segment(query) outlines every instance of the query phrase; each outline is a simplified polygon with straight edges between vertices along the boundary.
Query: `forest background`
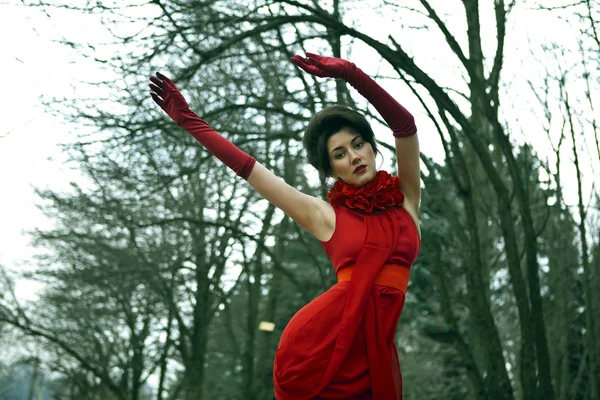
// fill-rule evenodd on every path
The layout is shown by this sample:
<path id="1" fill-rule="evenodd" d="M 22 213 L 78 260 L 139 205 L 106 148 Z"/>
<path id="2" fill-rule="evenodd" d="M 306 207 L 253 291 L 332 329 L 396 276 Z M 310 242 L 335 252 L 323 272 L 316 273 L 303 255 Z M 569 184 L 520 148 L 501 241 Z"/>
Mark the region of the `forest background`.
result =
<path id="1" fill-rule="evenodd" d="M 394 172 L 393 138 L 376 111 L 342 81 L 314 78 L 293 67 L 288 58 L 306 51 L 350 59 L 377 80 L 416 116 L 422 151 L 422 250 L 413 268 L 405 308 L 395 336 L 404 375 L 405 399 L 600 399 L 600 289 L 600 196 L 595 182 L 600 176 L 600 5 L 599 1 L 355 0 L 193 0 L 50 0 L 0 3 L 5 28 L 24 15 L 31 24 L 4 30 L 5 42 L 19 43 L 20 29 L 29 29 L 58 53 L 20 59 L 5 51 L 6 65 L 18 65 L 31 79 L 16 79 L 18 71 L 4 76 L 2 103 L 5 123 L 32 101 L 22 93 L 41 86 L 42 123 L 33 121 L 37 134 L 24 135 L 26 124 L 1 128 L 2 225 L 27 227 L 28 253 L 18 261 L 8 238 L 0 247 L 0 399 L 158 399 L 272 399 L 272 362 L 281 332 L 295 312 L 336 282 L 331 266 L 318 242 L 258 195 L 161 113 L 148 96 L 148 77 L 158 70 L 174 78 L 195 110 L 217 130 L 298 189 L 322 198 L 328 189 L 306 165 L 300 137 L 311 115 L 330 103 L 346 104 L 367 114 L 383 150 L 382 167 Z M 34 199 L 45 217 L 29 220 L 11 200 L 11 188 L 22 184 L 23 172 L 44 177 L 45 161 L 27 171 L 24 165 L 52 143 L 52 133 L 61 138 L 61 152 L 52 157 L 62 165 L 59 174 L 35 181 Z M 274 331 L 259 329 L 261 320 L 274 323 Z M 57 65 L 64 75 L 46 73 Z"/>

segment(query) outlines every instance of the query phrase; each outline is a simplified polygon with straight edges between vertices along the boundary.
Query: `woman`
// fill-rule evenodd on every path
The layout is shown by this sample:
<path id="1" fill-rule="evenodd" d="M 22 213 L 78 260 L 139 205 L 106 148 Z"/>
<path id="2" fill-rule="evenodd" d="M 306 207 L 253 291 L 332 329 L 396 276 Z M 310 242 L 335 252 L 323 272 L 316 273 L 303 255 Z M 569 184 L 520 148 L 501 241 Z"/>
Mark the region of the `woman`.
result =
<path id="1" fill-rule="evenodd" d="M 402 382 L 394 335 L 404 302 L 410 269 L 420 249 L 420 231 L 418 217 L 420 197 L 419 170 L 419 146 L 413 117 L 384 90 L 352 63 L 345 60 L 307 53 L 307 57 L 295 56 L 290 60 L 305 71 L 317 76 L 345 79 L 375 107 L 392 130 L 395 137 L 399 176 L 393 177 L 384 171 L 376 171 L 375 159 L 376 147 L 373 132 L 365 118 L 353 110 L 340 106 L 327 107 L 311 119 L 303 139 L 310 163 L 317 168 L 322 177 L 329 176 L 337 180 L 327 197 L 327 202 L 302 193 L 287 184 L 219 134 L 190 110 L 187 103 L 171 80 L 160 74 L 151 78 L 152 98 L 170 117 L 273 204 L 278 207 L 319 240 L 330 258 L 339 282 L 299 311 L 284 330 L 276 353 L 273 374 L 276 400 L 324 399 L 357 399 L 394 400 L 402 398 Z"/>

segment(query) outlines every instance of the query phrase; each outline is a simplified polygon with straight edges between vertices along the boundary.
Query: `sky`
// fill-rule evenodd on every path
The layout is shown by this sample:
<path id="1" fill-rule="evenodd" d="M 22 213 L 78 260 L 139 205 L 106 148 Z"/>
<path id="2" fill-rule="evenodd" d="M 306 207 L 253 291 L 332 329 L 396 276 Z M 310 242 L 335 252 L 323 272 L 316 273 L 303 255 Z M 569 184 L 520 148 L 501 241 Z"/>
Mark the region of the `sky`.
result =
<path id="1" fill-rule="evenodd" d="M 31 266 L 31 257 L 34 253 L 24 230 L 51 227 L 51 222 L 37 209 L 33 187 L 43 188 L 66 189 L 69 181 L 76 178 L 77 174 L 65 165 L 66 157 L 61 153 L 59 145 L 73 140 L 73 130 L 42 107 L 40 96 L 61 96 L 72 90 L 72 82 L 81 76 L 81 66 L 69 62 L 74 56 L 73 51 L 59 44 L 50 42 L 48 32 L 55 30 L 45 18 L 11 0 L 10 4 L 0 3 L 0 63 L 3 73 L 3 89 L 0 101 L 0 189 L 0 263 L 7 268 L 22 270 Z M 17 288 L 20 296 L 26 298 L 37 287 L 31 282 L 20 281 Z"/>
<path id="2" fill-rule="evenodd" d="M 40 96 L 70 96 L 78 91 L 77 81 L 88 79 L 99 68 L 91 62 L 83 60 L 72 50 L 51 40 L 58 38 L 57 33 L 76 34 L 78 39 L 95 39 L 103 34 L 98 21 L 92 17 L 70 18 L 66 15 L 59 15 L 50 20 L 38 12 L 21 6 L 18 0 L 0 2 L 0 63 L 3 73 L 3 87 L 0 105 L 0 192 L 0 264 L 12 270 L 24 270 L 34 265 L 31 258 L 34 252 L 23 230 L 51 227 L 50 223 L 35 206 L 36 200 L 33 187 L 50 187 L 56 190 L 67 189 L 70 180 L 77 179 L 78 174 L 67 166 L 59 145 L 74 140 L 75 133 L 82 128 L 67 123 L 43 108 Z M 509 26 L 509 36 L 511 43 L 525 36 L 536 43 L 546 39 L 539 30 L 526 30 L 528 25 L 525 8 L 518 19 Z M 439 138 L 427 131 L 433 127 L 426 121 L 420 123 L 419 128 L 426 140 L 422 146 L 423 153 L 440 158 Z M 526 85 L 520 72 L 535 65 L 505 63 L 505 74 L 517 84 Z M 17 289 L 20 297 L 29 298 L 38 287 L 29 281 L 19 281 Z M 540 121 L 534 118 L 519 120 L 525 133 L 539 130 Z M 593 178 L 600 170 L 598 164 L 588 163 L 586 171 L 588 192 Z M 572 204 L 576 201 L 573 179 L 566 179 L 568 202 Z M 530 106 L 524 98 L 513 98 L 511 106 L 514 111 Z M 539 137 L 527 137 L 540 149 L 547 148 L 547 139 Z M 552 33 L 558 40 L 567 28 L 557 23 Z M 528 51 L 525 40 L 521 46 L 517 45 L 507 51 Z M 564 171 L 573 178 L 572 167 L 567 164 Z M 436 49 L 424 48 L 414 52 L 425 51 L 434 54 Z M 543 23 L 541 14 L 536 14 L 537 22 Z M 414 98 L 407 108 L 417 104 Z M 459 27 L 449 25 L 454 32 Z M 421 113 L 416 119 L 425 119 Z M 358 49 L 354 56 L 359 58 Z"/>

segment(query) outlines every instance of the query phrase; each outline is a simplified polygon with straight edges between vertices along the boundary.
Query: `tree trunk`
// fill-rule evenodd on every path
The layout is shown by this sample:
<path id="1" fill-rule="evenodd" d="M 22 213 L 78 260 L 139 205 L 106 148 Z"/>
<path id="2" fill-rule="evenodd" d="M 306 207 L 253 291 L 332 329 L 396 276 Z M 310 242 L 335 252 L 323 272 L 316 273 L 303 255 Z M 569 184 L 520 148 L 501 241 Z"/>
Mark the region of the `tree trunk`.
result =
<path id="1" fill-rule="evenodd" d="M 578 226 L 580 236 L 581 250 L 581 260 L 583 268 L 583 275 L 585 299 L 586 333 L 587 342 L 586 344 L 589 348 L 589 391 L 591 399 L 595 399 L 600 398 L 599 393 L 600 393 L 599 380 L 600 370 L 599 366 L 600 360 L 596 332 L 595 320 L 598 316 L 594 313 L 595 307 L 592 286 L 594 279 L 589 260 L 588 242 L 586 227 L 586 214 L 583 197 L 582 188 L 582 176 L 579 163 L 579 157 L 577 147 L 577 140 L 575 134 L 575 127 L 573 121 L 568 92 L 561 85 L 561 91 L 564 98 L 564 104 L 567 114 L 569 130 L 571 134 L 573 155 L 577 181 L 579 221 Z M 564 78 L 560 83 L 564 85 Z"/>
<path id="2" fill-rule="evenodd" d="M 466 225 L 468 229 L 469 255 L 466 261 L 467 270 L 465 274 L 470 313 L 478 329 L 476 334 L 480 343 L 486 343 L 483 348 L 486 353 L 485 380 L 487 395 L 491 399 L 513 399 L 512 385 L 508 376 L 500 338 L 492 313 L 488 296 L 488 280 L 484 276 L 484 263 L 481 256 L 481 242 L 479 234 L 479 226 L 475 203 L 473 197 L 471 175 L 459 144 L 459 137 L 443 113 L 442 118 L 451 137 L 449 145 L 440 131 L 440 135 L 446 154 L 446 160 L 458 190 L 459 196 L 463 202 L 466 216 Z"/>

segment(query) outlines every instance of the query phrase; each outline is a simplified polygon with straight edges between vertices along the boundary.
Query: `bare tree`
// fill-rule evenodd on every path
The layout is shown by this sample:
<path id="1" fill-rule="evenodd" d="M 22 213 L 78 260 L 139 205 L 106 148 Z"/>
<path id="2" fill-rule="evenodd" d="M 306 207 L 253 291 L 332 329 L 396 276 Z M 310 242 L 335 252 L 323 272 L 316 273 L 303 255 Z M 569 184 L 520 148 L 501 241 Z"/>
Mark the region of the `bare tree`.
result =
<path id="1" fill-rule="evenodd" d="M 423 108 L 444 149 L 445 163 L 442 167 L 423 155 L 425 193 L 449 193 L 441 198 L 424 198 L 425 220 L 421 272 L 414 271 L 412 288 L 419 296 L 434 295 L 438 303 L 423 306 L 444 329 L 422 326 L 427 342 L 453 346 L 438 357 L 444 365 L 459 359 L 473 399 L 569 398 L 597 366 L 598 344 L 590 340 L 576 372 L 564 356 L 576 340 L 565 339 L 556 350 L 547 344 L 555 329 L 569 336 L 570 288 L 565 280 L 572 276 L 563 268 L 546 272 L 544 257 L 554 266 L 572 258 L 572 245 L 564 244 L 564 252 L 546 249 L 549 240 L 572 240 L 569 224 L 548 219 L 572 218 L 568 208 L 560 206 L 563 195 L 559 172 L 554 173 L 559 209 L 547 205 L 551 194 L 538 171 L 543 168 L 530 146 L 517 144 L 518 125 L 505 117 L 504 100 L 512 88 L 503 81 L 507 27 L 520 2 L 497 0 L 485 7 L 476 0 L 462 0 L 456 15 L 447 15 L 447 2 L 420 0 L 405 3 L 373 1 L 369 8 L 394 24 L 394 30 L 381 36 L 361 25 L 360 12 L 367 10 L 361 2 L 336 0 L 328 3 L 296 0 L 183 2 L 156 0 L 143 4 L 114 5 L 103 1 L 82 5 L 31 2 L 51 15 L 56 9 L 100 13 L 118 45 L 110 57 L 101 58 L 102 44 L 91 47 L 65 37 L 65 43 L 123 75 L 123 80 L 101 82 L 112 90 L 109 100 L 53 99 L 52 108 L 71 116 L 73 122 L 95 126 L 103 135 L 85 138 L 83 156 L 100 143 L 111 156 L 91 164 L 90 172 L 103 175 L 97 186 L 117 185 L 121 191 L 142 182 L 145 188 L 132 198 L 154 199 L 144 204 L 153 210 L 131 217 L 128 210 L 118 216 L 136 258 L 160 272 L 148 282 L 161 299 L 167 339 L 160 360 L 160 398 L 197 398 L 207 392 L 206 365 L 210 353 L 211 324 L 216 315 L 232 347 L 219 354 L 241 354 L 231 364 L 240 364 L 241 374 L 231 373 L 245 399 L 267 397 L 268 356 L 260 354 L 276 339 L 255 331 L 261 314 L 274 321 L 289 319 L 295 304 L 308 301 L 334 281 L 327 264 L 307 250 L 303 262 L 318 279 L 294 270 L 280 246 L 293 238 L 296 247 L 314 250 L 317 244 L 289 227 L 285 217 L 277 226 L 277 213 L 211 164 L 208 154 L 188 144 L 143 100 L 146 75 L 157 69 L 169 69 L 189 97 L 195 110 L 220 132 L 284 175 L 285 180 L 315 194 L 324 191 L 326 186 L 311 186 L 296 164 L 301 159 L 300 134 L 309 116 L 326 104 L 345 103 L 363 110 L 377 126 L 381 119 L 341 81 L 329 82 L 305 76 L 286 62 L 294 53 L 308 49 L 347 58 L 357 45 L 367 50 L 392 79 L 401 81 Z M 446 86 L 407 34 L 417 35 L 421 29 L 435 35 L 449 56 L 440 61 L 455 71 L 452 86 Z M 587 259 L 586 316 L 594 312 L 593 289 L 598 279 L 591 247 L 582 247 L 582 262 Z M 590 43 L 596 38 L 597 3 L 584 0 L 572 14 L 588 22 Z M 231 323 L 231 299 L 246 298 L 243 335 Z M 580 190 L 578 219 L 581 243 L 589 241 L 585 223 L 590 220 Z M 594 115 L 594 64 L 586 63 L 587 102 Z M 229 293 L 220 285 L 232 263 L 243 266 Z M 183 364 L 182 376 L 169 379 L 169 361 Z M 584 122 L 592 127 L 599 158 L 596 117 Z M 297 291 L 297 300 L 287 299 L 283 284 Z M 487 37 L 483 21 L 494 21 L 494 34 Z M 157 240 L 165 257 L 151 250 Z M 566 142 L 562 136 L 555 150 L 557 156 Z M 591 379 L 588 390 L 592 396 L 598 385 Z M 588 336 L 598 329 L 588 320 Z M 210 196 L 228 194 L 216 203 Z M 275 248 L 263 244 L 274 237 Z M 535 132 L 545 136 L 549 125 Z M 554 315 L 546 304 L 556 304 Z M 467 392 L 456 390 L 457 399 Z M 423 338 L 414 339 L 423 348 Z M 580 154 L 574 143 L 574 157 Z"/>

